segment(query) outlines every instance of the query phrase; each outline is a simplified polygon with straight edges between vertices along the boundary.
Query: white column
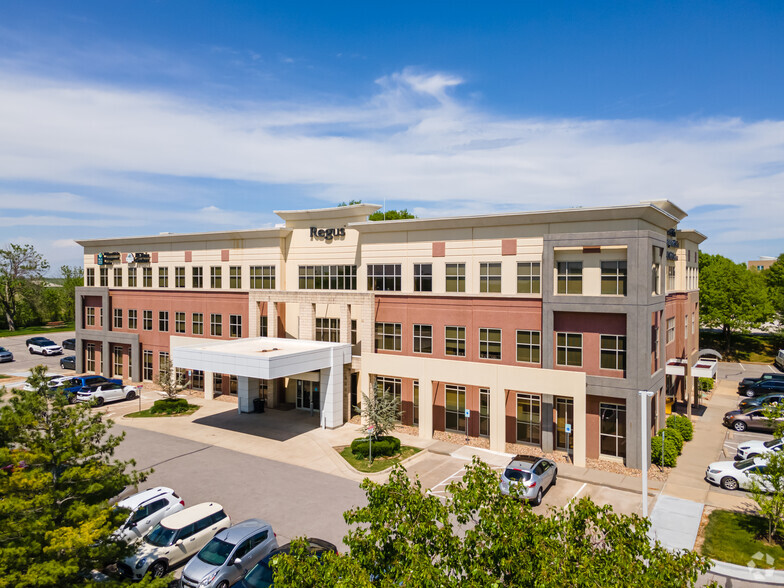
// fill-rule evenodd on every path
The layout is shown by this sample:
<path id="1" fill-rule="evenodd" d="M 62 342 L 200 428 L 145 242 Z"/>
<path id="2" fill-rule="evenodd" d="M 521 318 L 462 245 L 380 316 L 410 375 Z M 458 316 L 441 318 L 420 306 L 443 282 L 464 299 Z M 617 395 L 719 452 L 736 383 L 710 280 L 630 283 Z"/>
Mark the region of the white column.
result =
<path id="1" fill-rule="evenodd" d="M 253 412 L 253 399 L 258 398 L 259 384 L 259 380 L 255 378 L 251 378 L 242 376 L 238 376 L 238 411 L 246 413 Z"/>
<path id="2" fill-rule="evenodd" d="M 433 435 L 433 385 L 432 380 L 428 377 L 420 377 L 419 382 L 419 437 L 423 439 L 432 439 Z"/>
<path id="3" fill-rule="evenodd" d="M 332 365 L 328 368 L 320 370 L 320 403 L 321 409 L 320 422 L 321 428 L 335 428 L 343 424 L 343 365 L 339 355 L 334 352 L 331 353 L 332 359 Z"/>
<path id="4" fill-rule="evenodd" d="M 573 429 L 573 453 L 572 457 L 574 465 L 581 467 L 586 467 L 586 447 L 587 431 L 586 398 L 585 394 L 577 394 L 573 399 L 573 418 L 574 422 Z"/>
<path id="5" fill-rule="evenodd" d="M 214 399 L 214 372 L 203 371 L 204 383 L 204 399 Z"/>
<path id="6" fill-rule="evenodd" d="M 498 452 L 506 452 L 506 406 L 506 397 L 504 389 L 496 385 L 490 388 L 490 405 L 489 409 L 490 427 L 490 450 Z"/>

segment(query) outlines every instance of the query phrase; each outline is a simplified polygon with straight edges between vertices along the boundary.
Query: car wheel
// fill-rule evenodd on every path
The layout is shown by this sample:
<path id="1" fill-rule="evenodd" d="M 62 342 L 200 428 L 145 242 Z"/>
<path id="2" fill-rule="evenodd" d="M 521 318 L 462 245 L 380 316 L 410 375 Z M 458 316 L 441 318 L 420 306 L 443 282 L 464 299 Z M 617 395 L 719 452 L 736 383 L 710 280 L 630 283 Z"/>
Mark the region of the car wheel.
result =
<path id="1" fill-rule="evenodd" d="M 732 491 L 737 490 L 739 486 L 737 480 L 729 476 L 725 476 L 727 477 L 722 478 L 720 482 L 720 486 L 725 489 Z"/>
<path id="2" fill-rule="evenodd" d="M 126 396 L 126 400 L 133 400 L 136 396 L 136 395 L 135 391 L 129 391 Z"/>
<path id="3" fill-rule="evenodd" d="M 754 397 L 754 391 L 750 390 L 746 390 L 745 394 L 746 396 L 751 398 Z"/>
<path id="4" fill-rule="evenodd" d="M 531 501 L 533 506 L 538 506 L 540 505 L 542 501 L 543 493 L 541 487 L 540 487 L 535 498 Z"/>
<path id="5" fill-rule="evenodd" d="M 167 570 L 167 566 L 165 562 L 161 561 L 157 561 L 150 567 L 149 572 L 154 578 L 159 578 L 165 575 Z"/>
<path id="6" fill-rule="evenodd" d="M 30 355 L 34 354 L 34 350 L 33 352 L 32 348 L 28 348 L 29 354 L 32 354 Z"/>
<path id="7" fill-rule="evenodd" d="M 223 581 L 216 587 L 219 588 L 228 588 L 229 586 L 229 585 L 228 581 Z"/>
<path id="8" fill-rule="evenodd" d="M 104 398 L 99 396 L 95 398 L 95 405 L 98 406 L 102 406 L 104 403 Z"/>
<path id="9" fill-rule="evenodd" d="M 744 432 L 747 428 L 747 424 L 743 421 L 739 421 L 739 420 L 734 422 L 732 426 L 734 430 L 740 432 Z"/>

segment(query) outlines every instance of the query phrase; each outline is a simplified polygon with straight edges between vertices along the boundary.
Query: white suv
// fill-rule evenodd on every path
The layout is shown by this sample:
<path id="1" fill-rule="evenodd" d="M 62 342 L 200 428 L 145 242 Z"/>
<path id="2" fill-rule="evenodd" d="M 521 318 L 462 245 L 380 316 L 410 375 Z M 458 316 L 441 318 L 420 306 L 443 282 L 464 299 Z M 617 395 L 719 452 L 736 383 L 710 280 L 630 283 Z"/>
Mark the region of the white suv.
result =
<path id="1" fill-rule="evenodd" d="M 231 520 L 224 512 L 222 506 L 216 503 L 202 503 L 166 517 L 147 534 L 139 545 L 137 553 L 118 563 L 118 569 L 124 576 L 137 580 L 141 580 L 148 571 L 155 577 L 163 577 L 169 568 L 191 558 L 218 533 L 231 525 Z"/>
<path id="2" fill-rule="evenodd" d="M 130 544 L 139 540 L 164 518 L 184 509 L 186 504 L 172 489 L 165 487 L 158 487 L 146 490 L 128 497 L 118 503 L 117 507 L 131 510 L 129 517 L 120 529 L 114 535 Z"/>
<path id="3" fill-rule="evenodd" d="M 60 354 L 64 351 L 61 346 L 44 337 L 34 337 L 27 340 L 26 343 L 28 350 L 30 354 L 38 354 L 46 356 Z"/>

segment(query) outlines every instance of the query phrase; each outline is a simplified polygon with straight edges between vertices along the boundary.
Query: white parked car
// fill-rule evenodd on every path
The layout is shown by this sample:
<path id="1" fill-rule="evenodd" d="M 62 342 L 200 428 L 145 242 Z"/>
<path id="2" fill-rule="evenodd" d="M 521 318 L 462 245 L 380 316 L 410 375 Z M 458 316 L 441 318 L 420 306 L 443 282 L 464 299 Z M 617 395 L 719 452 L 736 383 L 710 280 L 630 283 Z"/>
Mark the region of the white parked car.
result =
<path id="1" fill-rule="evenodd" d="M 777 452 L 781 450 L 784 445 L 784 439 L 773 439 L 765 441 L 759 440 L 754 440 L 742 443 L 738 446 L 736 458 L 742 460 L 749 459 L 763 455 L 767 453 Z"/>
<path id="2" fill-rule="evenodd" d="M 49 379 L 48 380 L 47 384 L 49 388 L 57 388 L 66 380 L 70 378 L 67 376 L 57 374 L 55 375 L 49 375 L 45 377 Z M 21 388 L 26 391 L 32 391 L 33 387 L 29 383 L 25 382 L 25 383 Z"/>
<path id="3" fill-rule="evenodd" d="M 124 524 L 114 535 L 128 543 L 133 543 L 139 540 L 164 518 L 184 509 L 186 503 L 169 487 L 158 487 L 146 490 L 130 496 L 119 502 L 117 506 L 121 508 L 129 509 L 131 512 Z"/>
<path id="4" fill-rule="evenodd" d="M 764 481 L 758 476 L 765 471 L 766 460 L 760 456 L 755 458 L 739 461 L 727 461 L 710 463 L 706 471 L 706 480 L 710 482 L 718 485 L 727 490 L 735 490 L 739 488 L 746 489 L 750 489 L 754 479 L 764 485 Z"/>
<path id="5" fill-rule="evenodd" d="M 215 503 L 202 503 L 178 512 L 163 519 L 142 539 L 135 554 L 118 563 L 118 569 L 122 575 L 139 581 L 149 571 L 153 577 L 161 577 L 166 574 L 168 569 L 189 559 L 198 553 L 217 533 L 231 526 L 231 519 L 224 513 L 222 505 Z"/>
<path id="6" fill-rule="evenodd" d="M 63 351 L 63 347 L 44 337 L 34 337 L 26 341 L 27 347 L 30 354 L 38 354 L 46 356 L 61 354 Z"/>
<path id="7" fill-rule="evenodd" d="M 100 406 L 107 402 L 122 400 L 131 400 L 137 397 L 137 387 L 132 385 L 125 386 L 112 382 L 103 383 L 83 388 L 78 391 L 76 397 L 77 402 L 87 402 L 94 401 L 97 406 Z"/>

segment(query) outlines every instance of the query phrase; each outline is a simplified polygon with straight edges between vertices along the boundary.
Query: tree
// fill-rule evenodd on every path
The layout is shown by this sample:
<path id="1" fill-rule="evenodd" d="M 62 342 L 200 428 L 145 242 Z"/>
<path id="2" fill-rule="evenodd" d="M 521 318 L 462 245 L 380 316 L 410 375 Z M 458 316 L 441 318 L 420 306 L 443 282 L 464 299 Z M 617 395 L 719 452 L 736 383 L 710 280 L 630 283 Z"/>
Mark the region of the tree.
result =
<path id="1" fill-rule="evenodd" d="M 700 312 L 701 323 L 714 328 L 720 328 L 724 336 L 725 351 L 730 351 L 732 334 L 738 332 L 748 332 L 751 328 L 758 327 L 771 317 L 773 309 L 768 297 L 767 288 L 762 274 L 751 271 L 741 264 L 736 264 L 729 259 L 720 255 L 701 254 L 699 258 Z"/>
<path id="2" fill-rule="evenodd" d="M 15 330 L 19 302 L 21 297 L 30 297 L 40 289 L 44 278 L 43 273 L 49 269 L 49 263 L 30 245 L 24 245 L 10 244 L 7 249 L 0 249 L 0 304 L 5 315 L 9 330 Z"/>
<path id="3" fill-rule="evenodd" d="M 62 391 L 48 389 L 45 366 L 37 366 L 28 380 L 34 390 L 17 390 L 0 410 L 0 418 L 7 435 L 7 445 L 0 449 L 0 463 L 14 465 L 0 472 L 0 587 L 34 586 L 43 588 L 92 585 L 86 573 L 95 568 L 100 569 L 130 553 L 132 547 L 113 539 L 112 534 L 127 517 L 127 511 L 110 507 L 107 502 L 128 486 L 135 486 L 144 480 L 149 472 L 137 472 L 132 469 L 135 463 L 115 460 L 112 455 L 124 437 L 108 434 L 113 422 L 105 421 L 85 403 L 71 407 Z"/>
<path id="4" fill-rule="evenodd" d="M 187 378 L 182 370 L 175 369 L 172 362 L 167 356 L 160 360 L 158 376 L 154 382 L 159 385 L 165 394 L 167 399 L 175 399 L 184 388 L 187 382 Z"/>
<path id="5" fill-rule="evenodd" d="M 768 289 L 769 295 L 773 309 L 780 323 L 779 328 L 784 327 L 784 254 L 781 254 L 768 270 L 763 271 L 763 275 Z"/>
<path id="6" fill-rule="evenodd" d="M 375 383 L 372 394 L 362 394 L 362 405 L 354 408 L 360 411 L 364 426 L 363 430 L 365 434 L 371 434 L 376 439 L 394 430 L 401 417 L 402 413 L 399 400 L 390 393 L 382 389 L 379 383 Z"/>
<path id="7" fill-rule="evenodd" d="M 392 210 L 381 211 L 377 211 L 368 216 L 368 220 L 371 221 L 399 220 L 404 219 L 411 219 L 418 218 L 412 213 L 411 213 L 406 209 L 390 209 Z M 338 204 L 339 207 L 353 205 L 362 203 L 362 200 L 355 200 L 351 199 L 348 203 L 342 202 Z"/>
<path id="8" fill-rule="evenodd" d="M 586 497 L 541 516 L 529 506 L 499 492 L 498 475 L 476 457 L 461 480 L 451 483 L 445 499 L 423 492 L 419 480 L 412 481 L 401 466 L 395 466 L 387 483 L 379 484 L 366 479 L 360 484 L 367 496 L 367 505 L 348 510 L 343 517 L 352 527 L 342 541 L 351 549 L 349 555 L 310 558 L 300 548 L 274 559 L 275 583 L 295 588 L 319 586 L 326 577 L 330 586 L 435 586 L 447 588 L 514 587 L 641 586 L 651 587 L 694 586 L 699 575 L 711 567 L 707 559 L 691 551 L 673 553 L 648 537 L 649 520 L 638 516 L 615 514 L 610 506 L 599 507 Z"/>
<path id="9" fill-rule="evenodd" d="M 751 493 L 758 506 L 759 515 L 768 521 L 768 541 L 772 542 L 774 537 L 777 533 L 784 517 L 784 453 L 779 451 L 765 454 L 766 464 L 762 473 L 752 477 Z"/>
<path id="10" fill-rule="evenodd" d="M 75 288 L 83 286 L 83 270 L 81 266 L 74 266 L 62 265 L 60 270 L 62 281 L 62 287 L 61 291 L 63 308 L 63 314 L 64 320 L 73 320 L 75 312 Z"/>

